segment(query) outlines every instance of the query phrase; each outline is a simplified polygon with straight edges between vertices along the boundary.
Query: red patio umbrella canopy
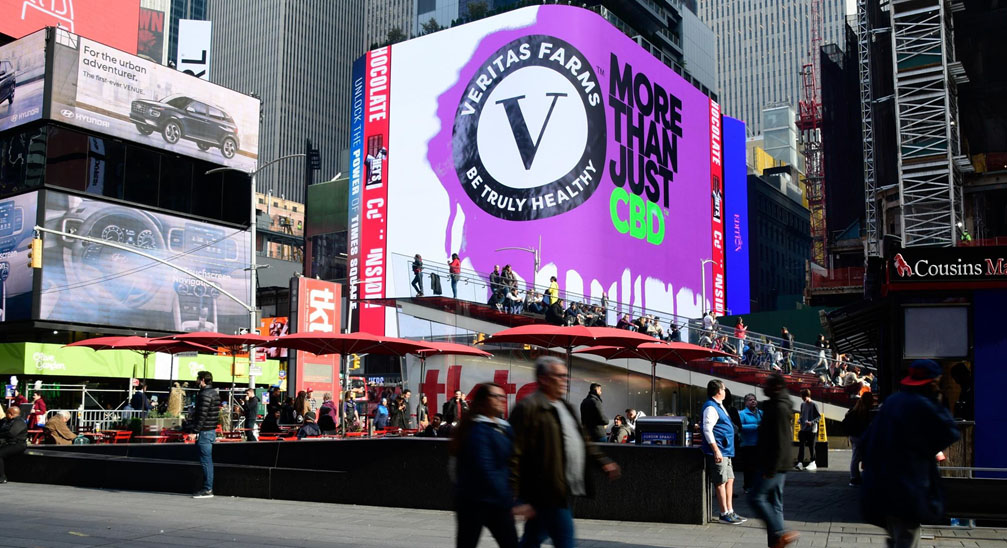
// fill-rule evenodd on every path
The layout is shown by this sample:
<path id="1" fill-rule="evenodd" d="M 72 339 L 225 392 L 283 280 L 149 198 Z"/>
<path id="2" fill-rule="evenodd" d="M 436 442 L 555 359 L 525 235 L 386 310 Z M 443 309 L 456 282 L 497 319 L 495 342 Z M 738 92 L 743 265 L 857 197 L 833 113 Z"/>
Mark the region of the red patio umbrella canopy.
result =
<path id="1" fill-rule="evenodd" d="M 104 336 L 79 341 L 65 345 L 65 347 L 84 347 L 96 350 L 131 350 L 141 352 L 154 352 L 146 347 L 152 339 L 138 336 Z"/>
<path id="2" fill-rule="evenodd" d="M 598 345 L 628 347 L 634 347 L 644 343 L 653 343 L 659 340 L 648 335 L 621 329 L 605 327 L 557 326 L 542 324 L 532 324 L 503 330 L 482 341 L 482 343 L 515 343 L 530 344 L 550 348 L 568 348 L 587 345 Z"/>
<path id="3" fill-rule="evenodd" d="M 188 352 L 192 352 L 213 354 L 217 354 L 217 349 L 207 346 L 186 341 L 160 340 L 155 339 L 148 342 L 148 348 L 155 352 L 171 354 L 176 354 Z"/>
<path id="4" fill-rule="evenodd" d="M 438 354 L 447 355 L 465 355 L 486 357 L 490 357 L 493 355 L 486 351 L 469 346 L 461 344 L 446 342 L 436 342 L 426 341 L 422 344 L 426 344 L 429 348 L 418 349 L 415 353 L 424 358 L 429 356 Z"/>
<path id="5" fill-rule="evenodd" d="M 317 355 L 336 354 L 382 354 L 399 356 L 433 348 L 429 344 L 399 338 L 379 336 L 364 332 L 342 334 L 338 333 L 316 333 L 309 332 L 286 335 L 257 344 L 264 347 L 287 348 L 309 352 Z"/>
<path id="6" fill-rule="evenodd" d="M 587 353 L 601 356 L 607 359 L 636 358 L 654 362 L 677 364 L 699 359 L 707 359 L 719 357 L 730 358 L 734 356 L 720 351 L 684 342 L 658 342 L 641 344 L 635 347 L 597 346 L 578 350 L 574 353 Z"/>
<path id="7" fill-rule="evenodd" d="M 163 337 L 153 340 L 162 341 L 181 341 L 193 343 L 210 347 L 222 347 L 230 349 L 233 353 L 237 348 L 248 345 L 254 346 L 269 341 L 270 338 L 254 334 L 233 335 L 211 332 L 193 332 Z"/>

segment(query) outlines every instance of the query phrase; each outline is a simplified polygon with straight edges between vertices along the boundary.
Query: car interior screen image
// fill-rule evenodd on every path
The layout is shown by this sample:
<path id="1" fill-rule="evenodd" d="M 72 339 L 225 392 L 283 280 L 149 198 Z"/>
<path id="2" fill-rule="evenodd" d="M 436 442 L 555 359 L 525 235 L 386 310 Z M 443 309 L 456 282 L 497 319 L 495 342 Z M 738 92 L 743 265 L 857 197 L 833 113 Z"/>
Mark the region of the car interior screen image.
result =
<path id="1" fill-rule="evenodd" d="M 28 254 L 33 233 L 32 229 L 35 224 L 38 192 L 34 192 L 0 200 L 0 322 L 30 319 L 33 278 L 33 272 L 29 267 Z"/>
<path id="2" fill-rule="evenodd" d="M 44 243 L 40 319 L 155 330 L 232 332 L 248 325 L 248 314 L 244 306 L 222 293 L 221 289 L 247 303 L 249 288 L 248 234 L 240 229 L 224 227 L 50 191 L 46 198 L 45 224 L 47 228 L 114 243 L 137 252 L 58 235 L 46 235 Z M 151 255 L 203 278 L 198 278 L 141 254 Z"/>

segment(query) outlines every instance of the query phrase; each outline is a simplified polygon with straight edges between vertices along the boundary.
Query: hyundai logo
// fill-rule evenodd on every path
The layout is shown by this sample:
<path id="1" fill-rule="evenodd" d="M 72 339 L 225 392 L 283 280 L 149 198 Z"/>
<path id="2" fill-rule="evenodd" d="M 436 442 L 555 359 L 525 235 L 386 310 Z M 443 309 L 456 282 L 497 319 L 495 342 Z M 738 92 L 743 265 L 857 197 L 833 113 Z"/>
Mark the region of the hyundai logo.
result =
<path id="1" fill-rule="evenodd" d="M 65 117 L 69 118 L 74 116 L 74 112 L 70 109 L 63 109 L 59 112 Z"/>

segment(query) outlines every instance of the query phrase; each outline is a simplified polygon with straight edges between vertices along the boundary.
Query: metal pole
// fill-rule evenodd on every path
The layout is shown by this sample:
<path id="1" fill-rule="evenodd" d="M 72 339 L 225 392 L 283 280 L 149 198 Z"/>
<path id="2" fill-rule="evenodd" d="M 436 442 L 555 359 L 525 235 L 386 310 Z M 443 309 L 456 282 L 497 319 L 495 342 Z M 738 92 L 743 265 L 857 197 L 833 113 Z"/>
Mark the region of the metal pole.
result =
<path id="1" fill-rule="evenodd" d="M 250 334 L 257 332 L 256 318 L 257 272 L 256 262 L 257 258 L 257 229 L 256 186 L 256 172 L 251 173 L 250 212 L 250 233 L 251 237 L 250 250 L 250 294 L 249 298 Z M 249 371 L 248 375 L 249 381 L 248 388 L 255 389 L 255 379 L 252 373 L 252 367 L 258 352 L 257 347 L 251 346 L 249 350 Z"/>
<path id="2" fill-rule="evenodd" d="M 701 305 L 702 314 L 705 318 L 706 312 L 706 297 L 705 274 L 705 260 L 701 260 L 701 271 L 702 293 L 702 307 Z"/>

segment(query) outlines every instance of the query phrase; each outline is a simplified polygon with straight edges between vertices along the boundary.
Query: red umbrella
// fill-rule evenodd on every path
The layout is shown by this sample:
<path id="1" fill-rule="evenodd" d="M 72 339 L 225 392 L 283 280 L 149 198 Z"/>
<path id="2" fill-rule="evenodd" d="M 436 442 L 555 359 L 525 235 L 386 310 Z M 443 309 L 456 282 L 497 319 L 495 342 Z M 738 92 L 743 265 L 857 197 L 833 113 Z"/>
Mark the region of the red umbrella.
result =
<path id="1" fill-rule="evenodd" d="M 656 364 L 659 362 L 663 363 L 682 364 L 692 360 L 719 357 L 730 358 L 734 356 L 723 352 L 684 342 L 655 342 L 651 343 L 644 343 L 634 347 L 599 346 L 578 350 L 577 353 L 588 353 L 602 356 L 608 360 L 622 358 L 634 358 L 643 359 L 651 362 L 651 398 L 652 416 L 656 416 Z"/>
<path id="2" fill-rule="evenodd" d="M 348 333 L 317 333 L 308 332 L 285 335 L 256 345 L 257 346 L 295 349 L 318 355 L 335 354 L 345 355 L 352 354 L 380 354 L 401 356 L 423 350 L 433 349 L 426 343 L 391 337 L 384 337 L 364 332 Z"/>
<path id="3" fill-rule="evenodd" d="M 247 334 L 231 335 L 213 332 L 193 332 L 164 337 L 154 340 L 163 341 L 180 341 L 213 347 L 224 347 L 232 357 L 232 379 L 231 392 L 229 396 L 229 408 L 233 408 L 233 395 L 235 384 L 235 370 L 236 356 L 241 349 L 246 346 L 256 346 L 271 340 L 267 337 L 255 334 Z"/>
<path id="4" fill-rule="evenodd" d="M 421 368 L 420 381 L 423 382 L 425 371 L 425 360 L 431 355 L 465 355 L 485 357 L 492 357 L 491 353 L 465 345 L 456 343 L 426 341 L 423 343 L 429 347 L 412 352 L 417 355 L 421 361 Z"/>
<path id="5" fill-rule="evenodd" d="M 144 364 L 144 379 L 146 379 L 147 364 L 148 356 L 156 351 L 147 347 L 152 339 L 139 336 L 104 336 L 79 341 L 65 345 L 65 347 L 86 347 L 97 351 L 108 350 L 128 350 L 136 352 L 142 356 Z"/>
<path id="6" fill-rule="evenodd" d="M 607 327 L 559 326 L 544 324 L 533 324 L 503 330 L 482 341 L 482 343 L 513 343 L 530 344 L 551 348 L 565 348 L 567 356 L 568 378 L 568 396 L 569 398 L 572 348 L 577 346 L 596 345 L 627 347 L 635 347 L 641 344 L 659 342 L 655 337 L 631 331 Z"/>
<path id="7" fill-rule="evenodd" d="M 157 352 L 170 354 L 171 358 L 169 372 L 169 388 L 173 380 L 175 354 L 190 352 L 217 354 L 217 349 L 203 345 L 184 341 L 164 340 L 150 340 L 147 346 Z"/>

